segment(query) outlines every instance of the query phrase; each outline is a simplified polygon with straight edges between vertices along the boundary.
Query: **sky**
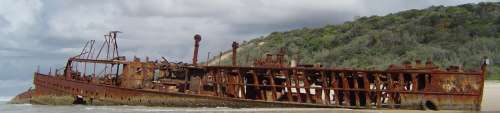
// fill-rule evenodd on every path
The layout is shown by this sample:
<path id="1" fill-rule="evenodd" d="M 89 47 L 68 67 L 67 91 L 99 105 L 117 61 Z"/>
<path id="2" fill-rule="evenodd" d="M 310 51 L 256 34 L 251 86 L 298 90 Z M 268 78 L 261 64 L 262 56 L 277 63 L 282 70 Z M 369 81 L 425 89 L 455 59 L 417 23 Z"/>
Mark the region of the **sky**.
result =
<path id="1" fill-rule="evenodd" d="M 118 35 L 118 42 L 120 54 L 125 56 L 129 59 L 135 56 L 143 58 L 147 56 L 154 58 L 163 56 L 171 61 L 178 61 L 189 62 L 192 57 L 193 39 L 194 34 L 200 34 L 202 38 L 200 49 L 200 60 L 204 60 L 207 52 L 216 53 L 230 49 L 232 41 L 240 42 L 267 35 L 272 32 L 303 28 L 307 27 L 312 28 L 328 25 L 340 24 L 347 21 L 351 21 L 356 17 L 378 15 L 382 16 L 388 14 L 411 9 L 421 9 L 436 5 L 442 5 L 446 6 L 480 2 L 483 0 L 0 0 L 0 92 L 0 96 L 13 96 L 32 87 L 33 73 L 39 65 L 41 72 L 46 72 L 51 68 L 61 68 L 69 56 L 78 55 L 87 40 L 96 40 L 99 44 L 104 40 L 103 35 L 111 31 L 117 30 L 123 32 Z"/>

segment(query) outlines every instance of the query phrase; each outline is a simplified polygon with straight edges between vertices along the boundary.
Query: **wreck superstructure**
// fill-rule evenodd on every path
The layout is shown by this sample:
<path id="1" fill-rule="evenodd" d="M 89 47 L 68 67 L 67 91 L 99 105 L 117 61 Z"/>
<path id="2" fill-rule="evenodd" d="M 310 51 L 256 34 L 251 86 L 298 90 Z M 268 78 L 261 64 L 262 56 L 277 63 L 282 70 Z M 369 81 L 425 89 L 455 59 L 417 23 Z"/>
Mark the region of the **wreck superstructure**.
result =
<path id="1" fill-rule="evenodd" d="M 346 108 L 381 109 L 441 109 L 464 110 L 480 110 L 486 70 L 487 58 L 482 63 L 480 69 L 472 71 L 465 71 L 459 67 L 452 66 L 444 70 L 439 69 L 429 60 L 424 63 L 420 61 L 413 62 L 406 62 L 401 66 L 392 65 L 386 70 L 368 70 L 295 64 L 289 65 L 282 52 L 275 55 L 268 54 L 262 59 L 257 59 L 252 66 L 239 66 L 236 60 L 236 55 L 239 44 L 234 41 L 232 45 L 232 65 L 223 65 L 211 66 L 198 64 L 198 51 L 201 35 L 194 35 L 195 42 L 194 55 L 191 64 L 169 62 L 164 58 L 156 60 L 134 58 L 128 61 L 124 56 L 119 56 L 118 47 L 116 42 L 117 30 L 105 35 L 105 42 L 97 50 L 95 41 L 89 41 L 79 55 L 69 58 L 63 70 L 57 70 L 53 73 L 43 74 L 37 71 L 34 75 L 35 89 L 18 97 L 31 98 L 43 95 L 61 95 L 82 96 L 91 103 L 95 101 L 104 101 L 115 104 L 137 105 L 198 107 L 323 107 Z"/>

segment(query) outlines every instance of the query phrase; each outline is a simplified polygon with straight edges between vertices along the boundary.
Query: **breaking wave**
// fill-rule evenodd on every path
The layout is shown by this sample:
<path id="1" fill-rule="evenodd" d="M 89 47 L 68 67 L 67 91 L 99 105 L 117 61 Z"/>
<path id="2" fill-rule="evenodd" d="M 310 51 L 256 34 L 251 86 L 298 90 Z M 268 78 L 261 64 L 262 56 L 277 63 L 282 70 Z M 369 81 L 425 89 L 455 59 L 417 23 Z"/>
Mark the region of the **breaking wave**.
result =
<path id="1" fill-rule="evenodd" d="M 14 97 L 10 97 L 0 96 L 0 101 L 9 101 Z"/>

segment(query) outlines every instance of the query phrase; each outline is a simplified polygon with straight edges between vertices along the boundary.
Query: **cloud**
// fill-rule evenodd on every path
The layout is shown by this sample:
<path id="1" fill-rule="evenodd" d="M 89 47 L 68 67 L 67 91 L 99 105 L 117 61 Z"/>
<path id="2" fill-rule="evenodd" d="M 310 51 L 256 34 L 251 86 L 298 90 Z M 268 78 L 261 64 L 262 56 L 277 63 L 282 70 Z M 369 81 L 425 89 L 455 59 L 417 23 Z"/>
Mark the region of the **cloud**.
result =
<path id="1" fill-rule="evenodd" d="M 172 61 L 181 61 L 188 62 L 191 58 L 194 34 L 201 34 L 203 38 L 201 44 L 200 59 L 204 59 L 207 52 L 215 53 L 229 49 L 232 41 L 242 41 L 266 35 L 271 32 L 307 27 L 319 27 L 329 24 L 337 24 L 351 20 L 356 16 L 383 15 L 409 9 L 420 9 L 435 5 L 454 5 L 480 1 L 466 0 L 415 0 L 411 1 L 405 0 L 334 0 L 330 1 L 320 0 L 186 0 L 150 0 L 146 1 L 134 0 L 87 0 L 83 1 L 69 0 L 1 0 L 0 5 L 0 80 L 7 80 L 30 81 L 37 65 L 41 65 L 41 70 L 46 71 L 51 67 L 61 67 L 69 56 L 76 55 L 87 40 L 93 40 L 102 41 L 105 33 L 112 30 L 119 30 L 123 32 L 119 36 L 118 41 L 122 55 L 130 56 L 164 56 Z M 7 88 L 0 86 L 0 90 Z M 18 84 L 24 86 L 28 84 Z"/>
<path id="2" fill-rule="evenodd" d="M 14 79 L 10 79 L 8 80 L 0 80 L 0 89 L 2 90 L 2 94 L 0 96 L 0 101 L 3 101 L 5 98 L 5 96 L 10 96 L 8 97 L 14 96 L 21 92 L 26 91 L 31 87 L 32 87 L 32 83 L 33 82 L 29 81 Z"/>

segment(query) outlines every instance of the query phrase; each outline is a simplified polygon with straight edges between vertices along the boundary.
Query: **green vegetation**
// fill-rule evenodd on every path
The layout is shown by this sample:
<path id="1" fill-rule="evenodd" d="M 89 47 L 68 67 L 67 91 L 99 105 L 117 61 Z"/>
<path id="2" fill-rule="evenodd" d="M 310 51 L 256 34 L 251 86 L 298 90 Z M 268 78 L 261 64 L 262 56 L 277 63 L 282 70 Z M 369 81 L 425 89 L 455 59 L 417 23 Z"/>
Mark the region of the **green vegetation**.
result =
<path id="1" fill-rule="evenodd" d="M 287 48 L 287 59 L 300 59 L 300 63 L 320 63 L 325 66 L 350 67 L 368 69 L 384 69 L 391 64 L 400 64 L 404 61 L 411 61 L 419 59 L 424 61 L 429 58 L 436 64 L 443 68 L 447 66 L 454 65 L 463 66 L 464 69 L 478 69 L 480 65 L 480 61 L 483 56 L 487 56 L 493 61 L 489 67 L 489 74 L 488 79 L 500 79 L 500 48 L 496 45 L 500 44 L 500 3 L 481 3 L 477 4 L 467 4 L 451 7 L 435 6 L 420 10 L 409 10 L 397 13 L 380 16 L 361 17 L 353 21 L 337 25 L 329 25 L 319 28 L 306 28 L 282 32 L 274 32 L 267 36 L 251 40 L 242 44 L 238 57 L 239 64 L 244 65 L 251 63 L 254 59 L 262 57 L 266 53 L 275 53 L 281 48 Z M 223 64 L 229 64 L 229 59 L 224 59 Z"/>

